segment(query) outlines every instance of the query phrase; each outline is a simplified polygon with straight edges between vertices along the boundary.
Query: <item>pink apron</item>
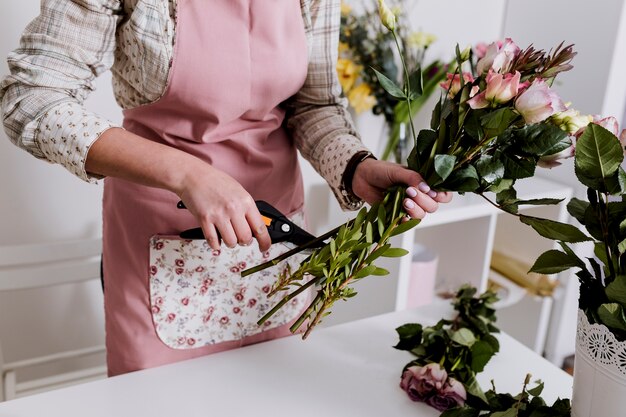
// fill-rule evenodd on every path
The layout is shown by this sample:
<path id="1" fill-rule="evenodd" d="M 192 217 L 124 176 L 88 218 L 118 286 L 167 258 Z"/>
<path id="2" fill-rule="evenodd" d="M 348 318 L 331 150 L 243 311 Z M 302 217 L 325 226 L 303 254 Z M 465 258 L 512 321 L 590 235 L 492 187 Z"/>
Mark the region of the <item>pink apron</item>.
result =
<path id="1" fill-rule="evenodd" d="M 169 145 L 193 154 L 232 176 L 256 199 L 266 200 L 298 222 L 302 220 L 303 186 L 294 143 L 282 127 L 284 116 L 280 103 L 297 92 L 304 83 L 307 65 L 307 46 L 300 6 L 298 0 L 178 0 L 175 51 L 168 86 L 163 97 L 154 103 L 125 111 L 124 128 L 151 140 Z M 104 270 L 107 358 L 110 376 L 208 354 L 289 334 L 288 326 L 305 307 L 306 297 L 298 299 L 261 329 L 255 323 L 278 299 L 266 297 L 279 269 L 241 278 L 239 271 L 286 250 L 280 245 L 273 245 L 269 253 L 261 254 L 257 245 L 212 251 L 204 241 L 185 241 L 177 237 L 178 232 L 199 225 L 189 212 L 175 208 L 178 198 L 174 193 L 108 177 L 104 190 Z"/>

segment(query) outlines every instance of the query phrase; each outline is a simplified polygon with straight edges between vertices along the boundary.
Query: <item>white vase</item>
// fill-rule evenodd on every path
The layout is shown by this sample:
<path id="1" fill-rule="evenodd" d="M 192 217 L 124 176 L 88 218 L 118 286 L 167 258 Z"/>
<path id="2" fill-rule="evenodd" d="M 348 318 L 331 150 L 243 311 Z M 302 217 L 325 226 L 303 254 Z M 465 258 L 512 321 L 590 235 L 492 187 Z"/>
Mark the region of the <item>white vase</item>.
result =
<path id="1" fill-rule="evenodd" d="M 619 417 L 626 416 L 626 341 L 618 342 L 606 326 L 597 324 L 589 324 L 585 314 L 579 309 L 578 316 L 577 336 L 574 371 L 574 384 L 572 400 L 572 417 Z"/>

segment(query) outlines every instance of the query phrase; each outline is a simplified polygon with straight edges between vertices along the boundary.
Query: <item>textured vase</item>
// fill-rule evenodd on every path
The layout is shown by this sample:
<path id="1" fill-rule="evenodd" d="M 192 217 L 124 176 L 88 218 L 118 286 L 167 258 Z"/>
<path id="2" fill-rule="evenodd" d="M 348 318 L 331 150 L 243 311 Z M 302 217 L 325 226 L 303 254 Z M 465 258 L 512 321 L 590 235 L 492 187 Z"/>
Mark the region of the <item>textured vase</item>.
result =
<path id="1" fill-rule="evenodd" d="M 619 342 L 605 325 L 589 324 L 585 313 L 579 310 L 578 319 L 576 349 L 574 371 L 574 386 L 572 400 L 572 417 L 616 417 L 626 416 L 626 342 Z"/>

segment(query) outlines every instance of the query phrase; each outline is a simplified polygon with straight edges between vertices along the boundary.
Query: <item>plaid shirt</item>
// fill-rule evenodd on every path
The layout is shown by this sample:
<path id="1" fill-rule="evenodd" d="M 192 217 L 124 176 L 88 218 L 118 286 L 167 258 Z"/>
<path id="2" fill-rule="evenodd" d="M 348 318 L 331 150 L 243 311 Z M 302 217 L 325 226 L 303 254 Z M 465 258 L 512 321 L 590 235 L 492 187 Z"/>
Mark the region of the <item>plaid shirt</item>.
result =
<path id="1" fill-rule="evenodd" d="M 176 27 L 176 0 L 42 0 L 41 14 L 29 24 L 23 33 L 19 47 L 7 57 L 11 74 L 0 82 L 0 96 L 5 129 L 12 142 L 36 157 L 60 164 L 85 181 L 94 182 L 99 178 L 85 171 L 85 160 L 90 147 L 104 131 L 117 125 L 83 107 L 83 102 L 94 87 L 95 77 L 110 69 L 113 75 L 113 90 L 118 103 L 124 110 L 156 101 L 165 91 L 173 56 L 173 46 Z M 301 153 L 328 182 L 344 209 L 357 209 L 361 203 L 346 191 L 341 179 L 349 160 L 355 153 L 365 150 L 352 124 L 335 70 L 337 56 L 340 15 L 340 0 L 300 0 L 309 53 L 308 75 L 302 89 L 286 103 L 287 113 L 286 125 Z"/>

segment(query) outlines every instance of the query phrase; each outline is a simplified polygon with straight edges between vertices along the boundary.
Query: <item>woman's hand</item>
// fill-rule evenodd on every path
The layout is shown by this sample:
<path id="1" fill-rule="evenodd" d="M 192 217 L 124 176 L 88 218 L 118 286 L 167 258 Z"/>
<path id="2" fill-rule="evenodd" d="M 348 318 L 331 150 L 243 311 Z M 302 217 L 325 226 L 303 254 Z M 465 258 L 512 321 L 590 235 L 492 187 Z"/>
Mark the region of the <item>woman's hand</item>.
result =
<path id="1" fill-rule="evenodd" d="M 227 174 L 207 164 L 203 164 L 202 170 L 193 170 L 193 174 L 188 176 L 178 194 L 181 199 L 194 216 L 199 220 L 207 241 L 212 249 L 220 249 L 220 236 L 226 246 L 231 248 L 238 244 L 244 246 L 251 245 L 254 236 L 258 242 L 261 251 L 267 251 L 272 243 L 265 224 L 253 198 L 237 181 Z"/>
<path id="2" fill-rule="evenodd" d="M 352 181 L 352 190 L 358 197 L 371 204 L 382 200 L 384 193 L 389 187 L 399 184 L 407 185 L 406 193 L 407 197 L 403 201 L 403 207 L 411 217 L 421 219 L 428 213 L 432 213 L 437 210 L 439 203 L 448 203 L 452 198 L 452 194 L 448 192 L 436 192 L 429 187 L 418 173 L 400 165 L 385 161 L 380 161 L 370 158 L 358 163 Z"/>

